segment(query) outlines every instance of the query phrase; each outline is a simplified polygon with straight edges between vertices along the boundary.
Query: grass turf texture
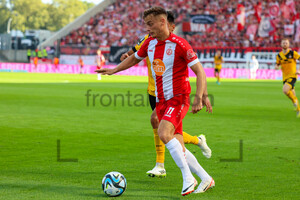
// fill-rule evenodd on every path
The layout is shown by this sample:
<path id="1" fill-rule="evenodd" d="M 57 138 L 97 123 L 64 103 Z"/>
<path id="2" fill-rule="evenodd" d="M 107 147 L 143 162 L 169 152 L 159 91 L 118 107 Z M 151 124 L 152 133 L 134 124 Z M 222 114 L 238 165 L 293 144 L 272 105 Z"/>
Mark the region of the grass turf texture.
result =
<path id="1" fill-rule="evenodd" d="M 111 171 L 119 171 L 125 175 L 128 185 L 127 190 L 119 199 L 224 199 L 299 199 L 300 175 L 300 136 L 300 119 L 296 119 L 291 102 L 281 92 L 282 85 L 281 81 L 248 81 L 224 80 L 220 86 L 215 83 L 215 78 L 208 81 L 208 92 L 214 96 L 214 112 L 211 116 L 203 111 L 196 115 L 188 113 L 183 122 L 184 130 L 193 135 L 206 134 L 208 143 L 213 151 L 211 160 L 204 157 L 196 145 L 187 145 L 201 164 L 215 180 L 217 187 L 203 194 L 192 194 L 181 198 L 182 176 L 167 150 L 165 165 L 168 176 L 164 179 L 146 177 L 146 171 L 153 168 L 155 163 L 155 154 L 152 130 L 150 124 L 151 109 L 147 104 L 146 96 L 147 77 L 104 76 L 102 81 L 97 81 L 95 75 L 32 74 L 18 73 L 0 73 L 0 199 L 107 199 L 101 188 L 101 181 L 104 175 Z M 120 97 L 116 100 L 116 105 L 104 106 L 99 103 L 102 94 L 121 94 L 126 95 L 129 90 L 131 95 L 131 105 L 133 105 L 137 94 L 143 95 L 145 106 L 129 106 L 125 95 L 124 107 Z M 220 159 L 239 158 L 239 139 L 243 140 L 243 162 L 220 162 Z M 61 159 L 76 158 L 79 162 L 57 162 L 57 142 L 59 138 L 61 147 Z M 88 107 L 85 93 L 91 88 L 91 95 L 99 94 L 93 107 L 92 96 Z M 195 79 L 191 79 L 192 91 L 195 91 Z M 108 97 L 102 99 L 107 105 Z"/>

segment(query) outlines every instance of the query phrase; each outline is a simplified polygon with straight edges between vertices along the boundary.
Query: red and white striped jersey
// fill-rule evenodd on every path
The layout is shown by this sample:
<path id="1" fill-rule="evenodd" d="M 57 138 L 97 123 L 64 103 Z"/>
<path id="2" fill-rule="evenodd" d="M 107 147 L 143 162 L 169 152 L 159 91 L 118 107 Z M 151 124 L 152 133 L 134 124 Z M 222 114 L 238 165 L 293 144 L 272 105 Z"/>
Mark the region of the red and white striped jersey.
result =
<path id="1" fill-rule="evenodd" d="M 155 92 L 157 99 L 157 101 L 162 100 L 168 100 L 179 94 L 189 94 L 191 91 L 189 80 L 188 68 L 200 61 L 190 45 L 186 40 L 172 33 L 166 40 L 162 41 L 158 41 L 157 39 L 150 37 L 146 40 L 138 52 L 135 53 L 135 57 L 141 60 L 148 56 L 151 64 L 152 75 L 155 81 Z"/>
<path id="2" fill-rule="evenodd" d="M 96 56 L 96 61 L 97 67 L 102 67 L 103 66 L 105 62 L 105 58 L 103 54 L 99 55 Z"/>

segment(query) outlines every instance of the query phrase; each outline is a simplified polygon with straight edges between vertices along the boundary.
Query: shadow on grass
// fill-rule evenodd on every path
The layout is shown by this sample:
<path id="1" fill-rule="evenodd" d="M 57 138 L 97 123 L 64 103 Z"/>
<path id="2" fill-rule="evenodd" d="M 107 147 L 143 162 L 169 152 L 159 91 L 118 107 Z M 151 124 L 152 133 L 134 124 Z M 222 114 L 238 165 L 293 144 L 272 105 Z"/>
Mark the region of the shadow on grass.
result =
<path id="1" fill-rule="evenodd" d="M 0 183 L 0 193 L 2 189 L 3 191 L 8 190 L 12 192 L 17 192 L 14 190 L 20 190 L 23 192 L 27 192 L 27 194 L 36 192 L 49 197 L 53 196 L 53 199 L 57 198 L 61 195 L 63 199 L 67 194 L 69 198 L 80 199 L 100 199 L 107 198 L 112 199 L 103 193 L 101 189 L 77 186 L 66 186 L 43 184 L 38 184 L 16 183 Z M 115 198 L 122 199 L 135 199 L 139 200 L 148 199 L 162 199 L 166 200 L 171 199 L 181 199 L 170 195 L 171 196 L 162 195 L 160 196 L 159 194 L 155 195 L 144 194 L 144 195 L 137 193 L 143 192 L 139 189 L 130 189 L 130 191 L 121 196 L 123 198 L 117 197 Z M 146 193 L 148 192 L 152 193 L 153 191 L 147 189 Z"/>

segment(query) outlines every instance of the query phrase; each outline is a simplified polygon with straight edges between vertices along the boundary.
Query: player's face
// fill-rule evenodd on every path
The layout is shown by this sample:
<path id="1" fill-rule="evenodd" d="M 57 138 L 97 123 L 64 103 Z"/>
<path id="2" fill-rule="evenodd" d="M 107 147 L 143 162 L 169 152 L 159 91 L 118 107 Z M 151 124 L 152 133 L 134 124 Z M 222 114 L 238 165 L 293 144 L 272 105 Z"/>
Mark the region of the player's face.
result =
<path id="1" fill-rule="evenodd" d="M 152 15 L 148 15 L 144 20 L 145 24 L 146 24 L 146 28 L 151 37 L 155 38 L 159 37 L 159 36 L 164 25 L 161 20 L 161 17 L 159 16 L 154 16 L 151 14 Z"/>
<path id="2" fill-rule="evenodd" d="M 282 40 L 281 45 L 283 49 L 285 49 L 289 48 L 289 41 L 287 40 Z"/>

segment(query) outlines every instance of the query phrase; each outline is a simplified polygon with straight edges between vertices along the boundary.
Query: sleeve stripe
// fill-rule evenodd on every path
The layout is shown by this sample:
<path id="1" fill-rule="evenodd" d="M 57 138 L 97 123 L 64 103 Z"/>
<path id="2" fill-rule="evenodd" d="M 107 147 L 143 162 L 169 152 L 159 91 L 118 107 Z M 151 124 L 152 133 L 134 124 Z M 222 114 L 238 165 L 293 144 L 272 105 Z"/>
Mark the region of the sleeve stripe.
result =
<path id="1" fill-rule="evenodd" d="M 138 56 L 138 53 L 137 55 L 138 52 L 135 52 L 135 57 L 140 60 L 143 60 L 145 58 L 143 57 Z"/>
<path id="2" fill-rule="evenodd" d="M 137 52 L 136 47 L 132 47 L 132 49 L 134 53 Z"/>
<path id="3" fill-rule="evenodd" d="M 188 67 L 190 67 L 199 62 L 200 62 L 198 58 L 193 61 L 189 63 L 188 62 Z"/>

